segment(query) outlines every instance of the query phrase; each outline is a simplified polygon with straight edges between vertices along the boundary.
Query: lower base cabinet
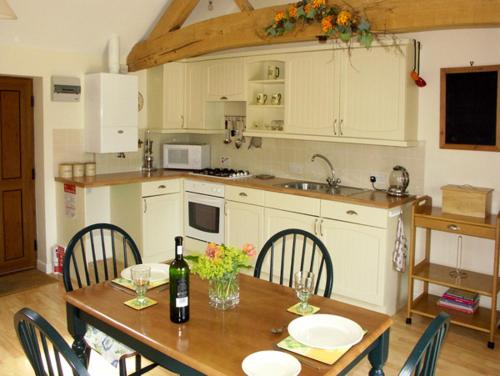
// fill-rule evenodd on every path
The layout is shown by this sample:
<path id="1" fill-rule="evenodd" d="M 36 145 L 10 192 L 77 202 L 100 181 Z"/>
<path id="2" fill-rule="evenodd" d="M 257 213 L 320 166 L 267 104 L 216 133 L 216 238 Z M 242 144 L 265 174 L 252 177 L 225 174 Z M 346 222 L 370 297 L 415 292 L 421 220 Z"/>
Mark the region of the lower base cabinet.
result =
<path id="1" fill-rule="evenodd" d="M 142 256 L 143 262 L 162 262 L 173 259 L 175 255 L 175 249 L 174 238 L 183 234 L 182 224 L 183 220 L 181 184 L 181 180 L 168 180 L 163 181 L 135 184 L 111 186 L 111 222 L 121 227 L 131 235 L 137 244 Z"/>
<path id="2" fill-rule="evenodd" d="M 376 305 L 382 305 L 384 293 L 383 277 L 386 266 L 384 262 L 386 250 L 386 230 L 379 228 L 332 220 L 324 219 L 320 225 L 321 238 L 330 252 L 334 268 L 334 292 L 333 297 L 341 299 L 345 298 L 357 300 Z"/>
<path id="3" fill-rule="evenodd" d="M 264 235 L 264 208 L 260 206 L 230 201 L 226 201 L 225 206 L 225 213 L 226 217 L 225 224 L 225 244 L 237 247 L 241 247 L 247 243 L 253 244 L 259 252 L 265 242 Z M 253 268 L 251 269 L 243 269 L 242 272 L 246 274 L 253 275 Z M 256 257 L 252 260 L 255 264 Z"/>

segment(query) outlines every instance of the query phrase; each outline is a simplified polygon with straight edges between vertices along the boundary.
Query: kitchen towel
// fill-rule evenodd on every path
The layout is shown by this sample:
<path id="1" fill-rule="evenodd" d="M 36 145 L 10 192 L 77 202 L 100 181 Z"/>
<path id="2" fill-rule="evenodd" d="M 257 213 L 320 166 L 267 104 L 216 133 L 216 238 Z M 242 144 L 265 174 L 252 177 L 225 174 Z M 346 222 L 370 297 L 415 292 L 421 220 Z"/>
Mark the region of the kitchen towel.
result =
<path id="1" fill-rule="evenodd" d="M 396 237 L 393 254 L 393 266 L 395 270 L 402 273 L 406 271 L 406 263 L 408 250 L 407 245 L 407 239 L 404 233 L 404 226 L 402 217 L 402 213 L 398 217 L 397 232 Z"/>

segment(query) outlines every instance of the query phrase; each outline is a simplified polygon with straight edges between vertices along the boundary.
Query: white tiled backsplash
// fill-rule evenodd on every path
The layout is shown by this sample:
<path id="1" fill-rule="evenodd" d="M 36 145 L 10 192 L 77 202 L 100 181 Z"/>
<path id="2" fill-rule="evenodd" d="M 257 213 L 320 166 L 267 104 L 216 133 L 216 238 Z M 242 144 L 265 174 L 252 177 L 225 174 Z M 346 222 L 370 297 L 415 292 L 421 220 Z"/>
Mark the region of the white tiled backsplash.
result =
<path id="1" fill-rule="evenodd" d="M 249 137 L 239 150 L 234 147 L 234 142 L 228 145 L 224 144 L 222 135 L 192 135 L 190 139 L 196 142 L 206 142 L 211 144 L 212 162 L 213 167 L 221 167 L 221 158 L 229 156 L 229 161 L 225 163 L 226 167 L 241 169 L 249 169 L 252 174 L 270 174 L 281 177 L 318 181 L 324 181 L 330 172 L 328 166 L 320 158 L 311 163 L 311 156 L 316 153 L 325 155 L 332 163 L 335 169 L 337 177 L 341 178 L 343 185 L 371 188 L 369 176 L 375 175 L 386 179 L 376 184 L 379 188 L 387 188 L 389 175 L 394 165 L 402 165 L 409 171 L 410 177 L 409 191 L 414 194 L 423 194 L 424 178 L 425 148 L 423 143 L 419 143 L 416 147 L 407 148 L 309 141 L 274 139 L 262 139 L 262 149 L 249 148 Z"/>
<path id="2" fill-rule="evenodd" d="M 131 152 L 125 153 L 125 158 L 118 158 L 118 153 L 113 153 L 97 154 L 84 152 L 84 129 L 53 129 L 54 174 L 58 174 L 58 167 L 60 163 L 66 163 L 87 162 L 96 161 L 96 174 L 114 173 L 140 170 L 142 166 L 143 150 L 141 147 L 138 152 Z M 153 147 L 154 167 L 158 168 L 162 166 L 161 157 L 161 144 L 169 142 L 181 142 L 188 141 L 188 135 L 165 135 L 152 133 L 150 136 L 153 141 Z M 145 129 L 139 129 L 139 136 L 144 141 Z"/>
<path id="3" fill-rule="evenodd" d="M 383 189 L 388 185 L 388 177 L 394 165 L 402 165 L 409 171 L 410 177 L 409 191 L 414 194 L 423 194 L 424 178 L 425 148 L 422 142 L 416 147 L 407 148 L 294 140 L 262 139 L 262 149 L 248 149 L 249 137 L 240 149 L 236 149 L 233 143 L 227 145 L 223 143 L 223 135 L 169 135 L 152 133 L 154 165 L 157 169 L 162 163 L 161 144 L 168 142 L 203 142 L 211 144 L 212 167 L 220 167 L 222 157 L 229 157 L 224 167 L 250 170 L 254 174 L 271 174 L 276 176 L 317 181 L 323 181 L 329 174 L 328 166 L 321 160 L 311 161 L 312 154 L 319 153 L 325 155 L 331 161 L 342 184 L 370 188 L 369 175 L 375 175 L 386 179 L 376 184 Z M 65 163 L 95 161 L 98 174 L 131 171 L 138 171 L 142 165 L 142 148 L 137 152 L 125 153 L 126 158 L 118 158 L 116 154 L 93 154 L 84 152 L 84 129 L 55 129 L 53 133 L 54 141 L 54 170 L 57 175 L 59 163 Z M 140 138 L 144 139 L 144 130 L 140 129 Z"/>

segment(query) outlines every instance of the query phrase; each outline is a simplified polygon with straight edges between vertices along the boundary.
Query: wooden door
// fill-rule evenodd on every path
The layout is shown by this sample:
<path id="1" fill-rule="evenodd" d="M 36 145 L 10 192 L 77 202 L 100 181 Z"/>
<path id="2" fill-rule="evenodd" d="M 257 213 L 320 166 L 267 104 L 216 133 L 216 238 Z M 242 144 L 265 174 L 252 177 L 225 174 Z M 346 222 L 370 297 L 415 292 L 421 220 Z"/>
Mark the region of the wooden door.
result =
<path id="1" fill-rule="evenodd" d="M 285 117 L 286 131 L 290 133 L 313 135 L 324 135 L 333 136 L 335 129 L 335 119 L 338 119 L 338 84 L 336 56 L 333 51 L 316 51 L 312 52 L 291 54 L 287 63 L 286 78 L 286 112 Z"/>
<path id="2" fill-rule="evenodd" d="M 35 236 L 34 164 L 34 146 L 32 101 L 32 79 L 0 77 L 0 274 L 8 273 L 19 270 L 34 268 L 36 261 Z"/>

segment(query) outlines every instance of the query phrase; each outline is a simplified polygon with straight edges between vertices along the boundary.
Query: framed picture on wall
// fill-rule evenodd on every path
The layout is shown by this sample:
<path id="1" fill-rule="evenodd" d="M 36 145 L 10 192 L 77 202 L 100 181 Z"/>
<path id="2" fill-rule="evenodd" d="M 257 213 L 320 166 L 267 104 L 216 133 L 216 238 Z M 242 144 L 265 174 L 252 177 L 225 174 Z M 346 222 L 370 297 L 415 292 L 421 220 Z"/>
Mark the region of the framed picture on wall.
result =
<path id="1" fill-rule="evenodd" d="M 500 151 L 500 64 L 490 66 L 475 66 L 452 68 L 441 68 L 440 134 L 440 147 L 444 149 L 454 149 L 492 151 Z"/>

